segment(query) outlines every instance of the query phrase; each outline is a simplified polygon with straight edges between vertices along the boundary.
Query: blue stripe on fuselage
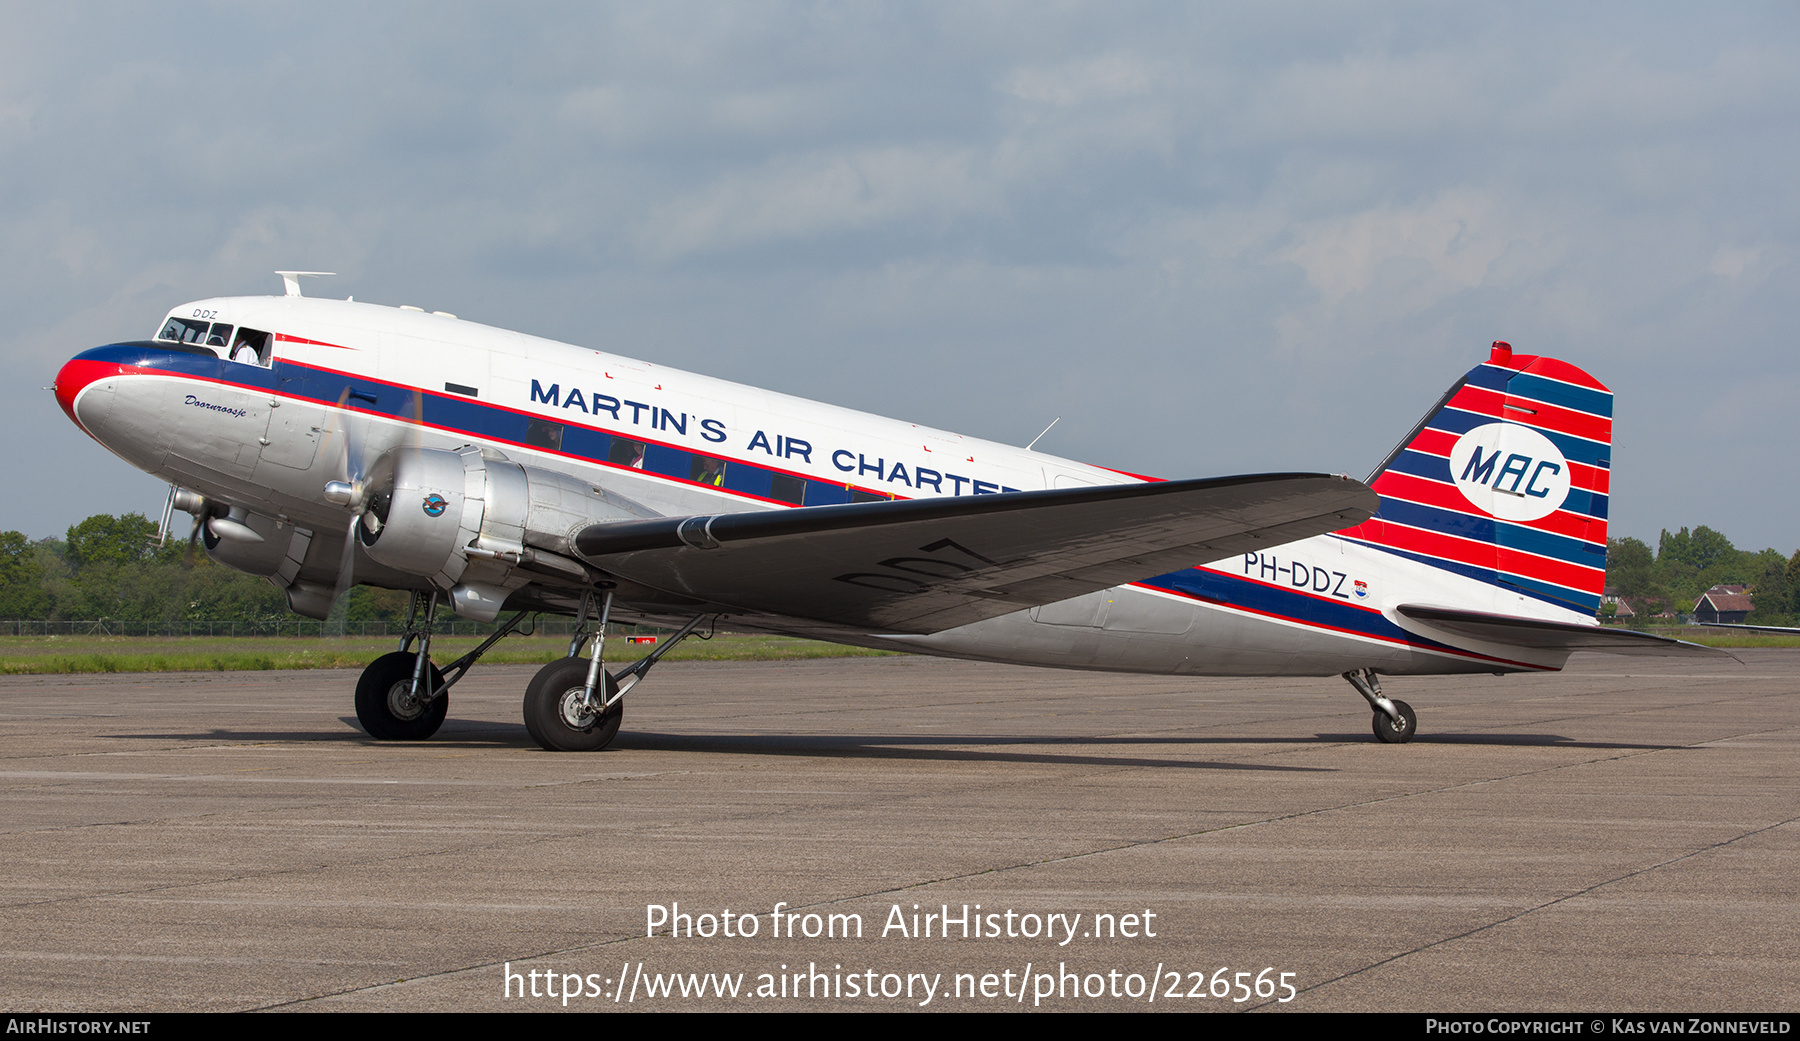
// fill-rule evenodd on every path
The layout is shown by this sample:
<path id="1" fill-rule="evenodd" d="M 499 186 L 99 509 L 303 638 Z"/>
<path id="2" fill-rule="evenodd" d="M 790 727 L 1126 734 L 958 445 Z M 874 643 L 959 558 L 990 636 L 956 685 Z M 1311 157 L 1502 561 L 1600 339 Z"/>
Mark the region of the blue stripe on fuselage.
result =
<path id="1" fill-rule="evenodd" d="M 1406 631 L 1372 608 L 1258 582 L 1202 568 L 1188 568 L 1134 584 L 1172 592 L 1206 602 L 1291 621 L 1352 636 L 1358 636 L 1491 661 L 1505 661 L 1467 651 Z"/>
<path id="2" fill-rule="evenodd" d="M 788 486 L 805 485 L 801 503 L 775 498 L 790 505 L 833 505 L 851 502 L 852 490 L 844 483 L 814 478 L 711 451 L 658 444 L 633 431 L 615 434 L 552 417 L 542 417 L 457 395 L 421 390 L 277 358 L 269 369 L 210 356 L 160 349 L 153 345 L 121 343 L 90 349 L 77 357 L 247 388 L 409 422 L 419 417 L 425 424 L 452 432 L 625 469 L 608 459 L 615 437 L 648 445 L 642 472 L 690 483 L 689 466 L 694 456 L 711 456 L 728 462 L 722 486 L 704 485 L 728 493 L 770 502 L 777 476 L 789 477 Z M 559 449 L 528 442 L 527 429 L 533 418 L 563 427 Z"/>

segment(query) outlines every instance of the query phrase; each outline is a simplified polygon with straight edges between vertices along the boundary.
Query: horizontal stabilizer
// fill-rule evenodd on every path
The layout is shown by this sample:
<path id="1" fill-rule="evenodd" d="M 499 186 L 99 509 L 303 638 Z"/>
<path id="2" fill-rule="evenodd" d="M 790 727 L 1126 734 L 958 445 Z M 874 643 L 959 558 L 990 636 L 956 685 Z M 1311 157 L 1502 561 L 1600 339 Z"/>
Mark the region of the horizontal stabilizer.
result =
<path id="1" fill-rule="evenodd" d="M 1445 632 L 1484 641 L 1539 650 L 1570 652 L 1585 651 L 1631 655 L 1694 655 L 1731 657 L 1729 652 L 1689 642 L 1637 631 L 1490 613 L 1416 605 L 1402 605 L 1394 609 L 1401 615 Z"/>
<path id="2" fill-rule="evenodd" d="M 1757 632 L 1772 635 L 1800 635 L 1800 628 L 1794 627 L 1751 625 L 1739 623 L 1728 623 L 1696 622 L 1701 626 Z"/>
<path id="3" fill-rule="evenodd" d="M 574 540 L 580 553 L 598 568 L 644 585 L 727 607 L 895 632 L 929 633 L 1358 524 L 1374 511 L 1379 500 L 1367 486 L 1345 477 L 1314 474 L 1273 474 L 868 503 L 601 524 L 585 528 Z"/>

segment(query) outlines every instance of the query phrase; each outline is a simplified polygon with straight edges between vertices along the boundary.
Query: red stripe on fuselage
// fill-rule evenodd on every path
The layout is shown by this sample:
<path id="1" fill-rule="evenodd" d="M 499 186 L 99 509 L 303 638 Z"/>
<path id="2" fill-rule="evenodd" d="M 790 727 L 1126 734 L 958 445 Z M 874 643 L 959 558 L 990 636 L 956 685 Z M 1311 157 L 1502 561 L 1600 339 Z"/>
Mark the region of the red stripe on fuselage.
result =
<path id="1" fill-rule="evenodd" d="M 344 350 L 361 350 L 358 348 L 348 347 L 341 345 L 294 336 L 282 333 L 274 333 L 275 340 L 279 342 L 287 342 L 326 347 Z"/>

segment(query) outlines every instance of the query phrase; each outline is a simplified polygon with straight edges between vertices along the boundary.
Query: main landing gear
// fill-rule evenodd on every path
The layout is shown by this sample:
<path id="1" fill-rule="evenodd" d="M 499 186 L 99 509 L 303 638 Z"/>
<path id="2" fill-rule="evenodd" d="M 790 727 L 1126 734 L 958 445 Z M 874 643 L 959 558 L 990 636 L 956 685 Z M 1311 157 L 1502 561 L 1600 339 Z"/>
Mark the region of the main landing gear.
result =
<path id="1" fill-rule="evenodd" d="M 479 646 L 440 671 L 429 659 L 429 648 L 439 593 L 433 591 L 428 598 L 415 591 L 410 601 L 399 649 L 376 659 L 364 671 L 357 685 L 355 700 L 358 721 L 370 736 L 379 740 L 424 740 L 434 735 L 447 716 L 448 689 L 461 679 L 495 643 L 516 631 L 528 613 L 518 612 Z M 424 618 L 419 619 L 421 601 L 425 602 Z M 410 649 L 416 640 L 417 650 Z"/>
<path id="2" fill-rule="evenodd" d="M 604 638 L 613 598 L 612 589 L 603 589 L 598 624 L 589 630 L 592 593 L 583 594 L 567 656 L 542 668 L 533 678 L 524 696 L 523 715 L 528 732 L 541 748 L 551 751 L 597 751 L 606 747 L 616 736 L 622 720 L 624 694 L 640 682 L 657 661 L 693 632 L 707 616 L 699 614 L 651 654 L 613 675 L 603 669 Z M 591 657 L 584 661 L 580 656 L 583 645 L 592 641 Z"/>
<path id="3" fill-rule="evenodd" d="M 1343 673 L 1343 677 L 1368 701 L 1374 711 L 1372 725 L 1375 736 L 1381 743 L 1407 743 L 1415 736 L 1417 729 L 1417 717 L 1412 707 L 1405 702 L 1383 696 L 1379 680 L 1374 670 L 1366 668 Z"/>
<path id="4" fill-rule="evenodd" d="M 589 624 L 594 591 L 584 592 L 567 656 L 544 667 L 532 678 L 524 697 L 523 714 L 527 730 L 540 747 L 553 751 L 597 751 L 607 746 L 617 734 L 622 718 L 622 699 L 661 658 L 692 633 L 709 615 L 697 615 L 647 657 L 611 675 L 603 667 L 604 634 L 614 594 L 608 587 L 602 593 L 598 625 Z M 448 692 L 495 643 L 516 631 L 528 613 L 521 610 L 473 650 L 440 671 L 429 659 L 431 633 L 439 594 L 413 593 L 399 649 L 374 660 L 358 681 L 355 701 L 358 719 L 366 733 L 379 740 L 424 740 L 436 733 L 447 715 Z M 583 660 L 580 652 L 591 642 L 591 655 Z"/>

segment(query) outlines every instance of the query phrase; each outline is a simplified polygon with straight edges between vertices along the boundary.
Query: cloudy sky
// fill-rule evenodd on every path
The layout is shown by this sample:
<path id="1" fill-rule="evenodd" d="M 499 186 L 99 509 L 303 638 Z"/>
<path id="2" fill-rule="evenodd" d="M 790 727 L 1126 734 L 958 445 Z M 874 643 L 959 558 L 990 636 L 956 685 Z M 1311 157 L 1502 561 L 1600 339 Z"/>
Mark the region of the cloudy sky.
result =
<path id="1" fill-rule="evenodd" d="M 100 342 L 149 336 L 169 307 L 196 297 L 279 292 L 277 267 L 337 271 L 307 291 L 430 309 L 1021 445 L 1060 415 L 1044 450 L 1169 478 L 1296 468 L 1364 474 L 1495 338 L 1583 365 L 1618 393 L 1612 530 L 1654 541 L 1660 528 L 1710 524 L 1744 548 L 1800 545 L 1800 484 L 1795 478 L 1800 266 L 1800 7 L 1770 5 L 1114 4 L 538 4 L 503 13 L 496 4 L 8 5 L 0 14 L 0 418 L 11 451 L 0 525 L 44 537 L 91 513 L 159 510 L 165 487 L 112 458 L 68 424 L 45 388 L 65 358 Z"/>

